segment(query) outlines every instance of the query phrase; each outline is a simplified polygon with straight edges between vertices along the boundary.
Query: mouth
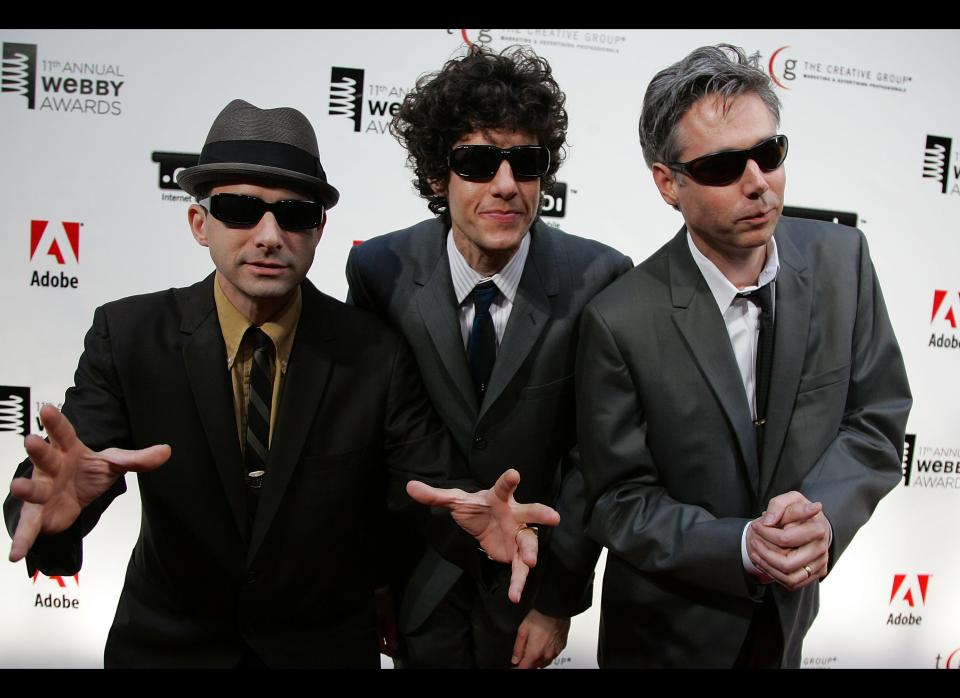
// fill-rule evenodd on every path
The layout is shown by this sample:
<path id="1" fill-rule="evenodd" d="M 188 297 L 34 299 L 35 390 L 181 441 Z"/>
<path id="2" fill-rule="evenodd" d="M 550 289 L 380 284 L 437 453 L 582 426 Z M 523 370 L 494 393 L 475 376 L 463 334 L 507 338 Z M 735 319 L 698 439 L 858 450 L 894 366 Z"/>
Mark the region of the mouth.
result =
<path id="1" fill-rule="evenodd" d="M 287 265 L 270 260 L 256 260 L 244 262 L 245 266 L 251 269 L 255 274 L 267 276 L 275 276 L 281 274 L 287 269 Z"/>
<path id="2" fill-rule="evenodd" d="M 739 221 L 753 224 L 760 224 L 768 222 L 773 218 L 776 208 L 771 208 L 764 211 L 761 211 L 751 215 L 742 217 Z"/>
<path id="3" fill-rule="evenodd" d="M 522 211 L 510 210 L 491 210 L 481 212 L 481 217 L 497 222 L 513 222 L 522 217 L 523 215 Z"/>

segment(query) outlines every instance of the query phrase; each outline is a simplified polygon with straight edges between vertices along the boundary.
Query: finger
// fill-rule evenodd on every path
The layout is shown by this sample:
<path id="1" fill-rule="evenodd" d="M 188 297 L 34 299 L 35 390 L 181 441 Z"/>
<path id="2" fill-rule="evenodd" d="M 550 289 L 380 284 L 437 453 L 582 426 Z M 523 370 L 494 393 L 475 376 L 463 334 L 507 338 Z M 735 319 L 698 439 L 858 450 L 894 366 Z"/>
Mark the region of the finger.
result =
<path id="1" fill-rule="evenodd" d="M 520 482 L 520 476 L 519 472 L 512 468 L 505 471 L 497 480 L 493 488 L 494 495 L 503 502 L 508 502 L 512 496 Z"/>
<path id="2" fill-rule="evenodd" d="M 131 472 L 147 472 L 155 469 L 166 462 L 172 454 L 172 450 L 169 445 L 163 444 L 137 450 L 131 450 L 116 448 L 109 448 L 98 453 L 101 457 L 112 465 L 123 470 Z"/>
<path id="3" fill-rule="evenodd" d="M 798 502 L 802 502 L 809 501 L 800 493 L 795 491 L 791 491 L 772 498 L 768 503 L 766 510 L 762 516 L 762 523 L 767 526 L 778 525 L 785 509 L 791 504 Z"/>
<path id="4" fill-rule="evenodd" d="M 511 657 L 511 663 L 518 666 L 525 653 L 529 632 L 528 626 L 525 620 L 521 625 L 518 630 Z"/>
<path id="5" fill-rule="evenodd" d="M 24 446 L 28 456 L 35 468 L 45 473 L 51 477 L 55 477 L 59 469 L 59 465 L 61 461 L 61 453 L 52 445 L 45 440 L 36 435 L 31 434 L 24 438 Z"/>
<path id="6" fill-rule="evenodd" d="M 421 504 L 429 506 L 438 506 L 449 508 L 460 499 L 465 497 L 466 493 L 462 490 L 454 488 L 448 489 L 444 489 L 436 488 L 418 481 L 411 480 L 406 486 L 406 490 L 409 496 L 416 501 Z"/>
<path id="7" fill-rule="evenodd" d="M 58 410 L 52 404 L 45 404 L 40 411 L 40 418 L 44 428 L 51 442 L 62 450 L 69 450 L 74 446 L 77 440 L 76 432 L 70 421 Z"/>
<path id="8" fill-rule="evenodd" d="M 10 491 L 14 497 L 23 501 L 41 505 L 46 503 L 50 497 L 52 492 L 52 486 L 48 480 L 21 478 L 16 478 L 11 482 Z"/>
<path id="9" fill-rule="evenodd" d="M 802 522 L 814 517 L 822 511 L 822 504 L 818 502 L 794 502 L 786 507 L 778 525 L 781 527 Z"/>
<path id="10" fill-rule="evenodd" d="M 535 567 L 538 555 L 538 537 L 535 530 L 528 528 L 524 528 L 517 532 L 516 537 L 520 557 L 523 563 L 529 568 Z"/>
<path id="11" fill-rule="evenodd" d="M 560 517 L 559 513 L 550 507 L 539 503 L 522 504 L 514 503 L 511 509 L 514 516 L 517 520 L 531 524 L 553 526 L 559 525 Z"/>
<path id="12" fill-rule="evenodd" d="M 10 562 L 17 562 L 24 558 L 40 533 L 42 520 L 42 510 L 40 506 L 27 503 L 22 507 L 19 522 L 12 538 L 12 543 L 9 555 Z"/>
<path id="13" fill-rule="evenodd" d="M 797 523 L 787 528 L 775 528 L 758 525 L 754 526 L 757 537 L 761 538 L 770 544 L 783 549 L 794 549 L 827 536 L 827 528 L 821 516 L 801 523 Z"/>
<path id="14" fill-rule="evenodd" d="M 523 562 L 518 554 L 513 557 L 512 564 L 512 571 L 510 584 L 508 592 L 508 598 L 514 603 L 519 603 L 526 580 L 529 573 L 529 569 Z"/>
<path id="15" fill-rule="evenodd" d="M 811 574 L 794 586 L 793 590 L 795 591 L 817 582 L 826 575 L 828 559 L 828 555 L 824 554 L 816 562 L 807 565 Z M 808 570 L 805 568 L 805 572 Z"/>

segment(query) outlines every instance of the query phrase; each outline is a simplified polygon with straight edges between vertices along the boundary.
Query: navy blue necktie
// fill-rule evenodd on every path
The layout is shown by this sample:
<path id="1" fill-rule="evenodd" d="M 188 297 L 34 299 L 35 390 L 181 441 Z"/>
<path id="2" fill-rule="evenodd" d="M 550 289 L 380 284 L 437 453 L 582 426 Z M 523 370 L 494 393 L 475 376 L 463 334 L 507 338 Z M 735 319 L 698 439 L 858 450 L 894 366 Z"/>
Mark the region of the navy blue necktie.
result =
<path id="1" fill-rule="evenodd" d="M 475 309 L 474 319 L 467 346 L 467 357 L 478 402 L 482 403 L 484 395 L 487 389 L 496 357 L 496 335 L 489 307 L 499 291 L 494 283 L 488 280 L 477 285 L 471 293 Z"/>

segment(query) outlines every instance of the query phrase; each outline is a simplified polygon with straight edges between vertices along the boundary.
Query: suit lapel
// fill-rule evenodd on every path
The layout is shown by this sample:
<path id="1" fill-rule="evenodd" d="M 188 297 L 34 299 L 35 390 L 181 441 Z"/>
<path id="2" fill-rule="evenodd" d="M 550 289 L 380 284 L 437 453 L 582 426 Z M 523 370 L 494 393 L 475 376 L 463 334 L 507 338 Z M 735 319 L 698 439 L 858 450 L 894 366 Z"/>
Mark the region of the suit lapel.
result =
<path id="1" fill-rule="evenodd" d="M 267 472 L 256 513 L 248 556 L 248 562 L 253 560 L 276 514 L 300 457 L 307 436 L 316 418 L 333 366 L 331 355 L 336 326 L 335 305 L 323 297 L 309 281 L 302 283 L 303 303 L 286 375 L 284 379 L 267 465 Z"/>
<path id="2" fill-rule="evenodd" d="M 533 227 L 529 252 L 493 370 L 489 387 L 480 410 L 481 419 L 498 398 L 527 358 L 534 345 L 544 330 L 549 319 L 551 310 L 549 296 L 557 295 L 559 287 L 558 273 L 560 261 L 546 225 L 538 221 Z"/>
<path id="3" fill-rule="evenodd" d="M 447 255 L 445 249 L 445 234 L 440 231 L 425 249 L 426 261 L 420 268 L 415 283 L 422 287 L 416 298 L 418 310 L 444 368 L 457 388 L 459 396 L 472 418 L 477 414 L 478 406 L 466 358 Z"/>
<path id="4" fill-rule="evenodd" d="M 187 375 L 211 454 L 240 534 L 245 538 L 247 533 L 245 494 L 242 476 L 242 459 L 233 408 L 233 392 L 227 367 L 224 341 L 215 307 L 213 291 L 214 275 L 210 274 L 204 281 L 185 290 L 182 311 L 181 332 L 187 335 L 183 347 L 183 356 Z"/>
<path id="5" fill-rule="evenodd" d="M 776 238 L 781 265 L 776 281 L 774 353 L 771 377 L 767 421 L 761 472 L 762 476 L 760 492 L 765 500 L 767 491 L 773 478 L 792 415 L 807 345 L 812 301 L 812 282 L 811 273 L 800 254 L 784 231 L 789 224 L 781 219 Z"/>
<path id="6" fill-rule="evenodd" d="M 710 290 L 699 271 L 689 251 L 685 226 L 671 242 L 669 272 L 673 304 L 676 309 L 672 317 L 708 384 L 721 406 L 738 442 L 752 492 L 759 491 L 760 478 L 754 429 L 740 374 L 722 315 Z"/>

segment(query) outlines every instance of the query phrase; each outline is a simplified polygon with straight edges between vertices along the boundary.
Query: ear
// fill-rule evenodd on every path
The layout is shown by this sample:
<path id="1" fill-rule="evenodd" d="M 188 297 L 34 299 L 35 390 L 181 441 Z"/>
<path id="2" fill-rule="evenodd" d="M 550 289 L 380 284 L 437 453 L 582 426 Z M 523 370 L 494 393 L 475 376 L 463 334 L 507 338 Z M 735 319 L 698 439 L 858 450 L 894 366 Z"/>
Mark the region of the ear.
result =
<path id="1" fill-rule="evenodd" d="M 207 212 L 199 204 L 193 203 L 188 210 L 188 220 L 192 234 L 196 241 L 201 245 L 205 247 L 209 247 L 209 243 L 205 231 L 205 224 Z"/>
<path id="2" fill-rule="evenodd" d="M 669 205 L 678 210 L 678 185 L 675 173 L 662 163 L 657 162 L 653 164 L 651 169 L 654 181 L 664 201 Z"/>
<path id="3" fill-rule="evenodd" d="M 434 194 L 441 196 L 446 196 L 447 190 L 447 182 L 443 182 L 436 180 L 430 179 L 432 180 L 428 180 L 431 188 Z"/>
<path id="4" fill-rule="evenodd" d="M 316 230 L 314 238 L 314 245 L 318 244 L 322 237 L 323 231 L 328 219 L 328 214 L 325 208 L 323 214 L 322 219 Z"/>

